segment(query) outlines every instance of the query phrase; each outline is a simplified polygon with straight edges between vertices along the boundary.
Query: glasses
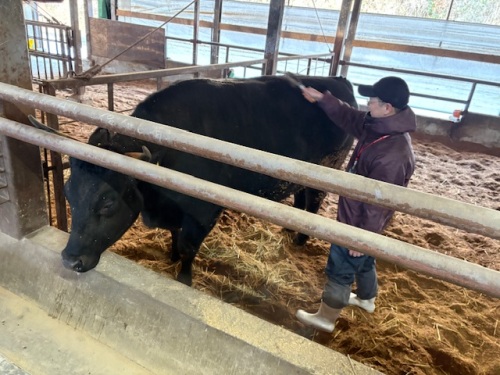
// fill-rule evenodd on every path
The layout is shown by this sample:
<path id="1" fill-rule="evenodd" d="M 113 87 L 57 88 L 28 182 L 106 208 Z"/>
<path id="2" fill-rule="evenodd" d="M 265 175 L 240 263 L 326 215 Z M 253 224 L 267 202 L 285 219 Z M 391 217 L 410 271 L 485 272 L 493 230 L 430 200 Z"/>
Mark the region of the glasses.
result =
<path id="1" fill-rule="evenodd" d="M 367 105 L 370 106 L 372 104 L 378 103 L 379 104 L 384 104 L 386 103 L 381 100 L 377 98 L 378 99 L 371 99 L 367 100 Z"/>

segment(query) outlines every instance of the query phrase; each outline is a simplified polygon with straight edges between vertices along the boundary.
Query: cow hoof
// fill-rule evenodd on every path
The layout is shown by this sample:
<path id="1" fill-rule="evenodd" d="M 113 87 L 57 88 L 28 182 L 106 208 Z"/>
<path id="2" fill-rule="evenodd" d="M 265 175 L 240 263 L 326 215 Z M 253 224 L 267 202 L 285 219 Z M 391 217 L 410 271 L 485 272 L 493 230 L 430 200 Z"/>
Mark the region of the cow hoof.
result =
<path id="1" fill-rule="evenodd" d="M 296 245 L 301 246 L 305 245 L 309 238 L 309 236 L 304 234 L 298 233 L 295 237 L 293 243 Z"/>
<path id="2" fill-rule="evenodd" d="M 177 281 L 178 281 L 188 286 L 192 286 L 192 277 L 191 275 L 187 275 L 185 274 L 179 273 L 177 277 Z"/>

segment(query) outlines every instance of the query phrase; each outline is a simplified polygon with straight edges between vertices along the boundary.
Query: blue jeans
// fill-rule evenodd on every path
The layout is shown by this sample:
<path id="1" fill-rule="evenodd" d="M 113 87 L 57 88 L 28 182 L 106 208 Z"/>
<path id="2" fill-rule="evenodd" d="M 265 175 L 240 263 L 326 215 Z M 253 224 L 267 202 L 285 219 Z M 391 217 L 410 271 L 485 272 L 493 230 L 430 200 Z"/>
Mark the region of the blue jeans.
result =
<path id="1" fill-rule="evenodd" d="M 348 302 L 352 284 L 356 281 L 357 287 L 357 294 L 359 298 L 364 300 L 373 298 L 377 295 L 378 287 L 375 263 L 376 264 L 375 258 L 367 255 L 359 257 L 351 257 L 347 248 L 332 244 L 330 250 L 329 256 L 325 270 L 328 280 L 323 292 L 323 301 L 332 308 L 342 308 L 348 305 Z"/>

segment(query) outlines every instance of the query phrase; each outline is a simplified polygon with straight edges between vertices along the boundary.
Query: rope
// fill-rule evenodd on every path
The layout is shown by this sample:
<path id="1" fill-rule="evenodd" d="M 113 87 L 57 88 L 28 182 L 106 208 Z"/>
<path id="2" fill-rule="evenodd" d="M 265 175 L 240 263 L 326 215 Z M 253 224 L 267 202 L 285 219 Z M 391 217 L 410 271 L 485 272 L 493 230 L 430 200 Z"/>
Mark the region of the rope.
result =
<path id="1" fill-rule="evenodd" d="M 75 73 L 74 78 L 83 79 L 87 80 L 98 74 L 103 68 L 117 58 L 125 53 L 164 26 L 197 1 L 198 0 L 193 0 L 193 1 L 180 10 L 166 21 L 156 28 L 134 43 L 112 58 L 108 60 L 108 61 L 101 65 L 96 65 L 88 69 L 88 70 L 77 75 Z"/>

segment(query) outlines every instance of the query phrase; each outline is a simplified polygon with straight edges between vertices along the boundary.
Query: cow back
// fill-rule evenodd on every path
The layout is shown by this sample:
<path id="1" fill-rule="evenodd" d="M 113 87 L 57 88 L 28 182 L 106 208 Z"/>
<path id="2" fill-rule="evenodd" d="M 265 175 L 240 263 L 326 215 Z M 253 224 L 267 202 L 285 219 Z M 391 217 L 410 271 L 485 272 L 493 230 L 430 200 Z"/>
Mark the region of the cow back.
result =
<path id="1" fill-rule="evenodd" d="M 301 90 L 282 77 L 261 77 L 256 79 L 234 80 L 221 80 L 195 79 L 178 82 L 165 89 L 153 94 L 138 106 L 132 115 L 141 118 L 175 127 L 210 137 L 288 157 L 318 164 L 331 164 L 333 160 L 343 159 L 351 143 L 351 138 L 335 125 L 316 104 L 310 103 L 303 98 Z M 275 179 L 217 162 L 166 148 L 155 148 L 157 159 L 161 165 L 211 181 L 251 193 L 277 200 L 282 199 L 295 190 L 294 186 Z M 299 77 L 305 85 L 315 87 L 321 91 L 328 90 L 341 99 L 356 106 L 351 84 L 343 78 L 325 77 Z"/>

